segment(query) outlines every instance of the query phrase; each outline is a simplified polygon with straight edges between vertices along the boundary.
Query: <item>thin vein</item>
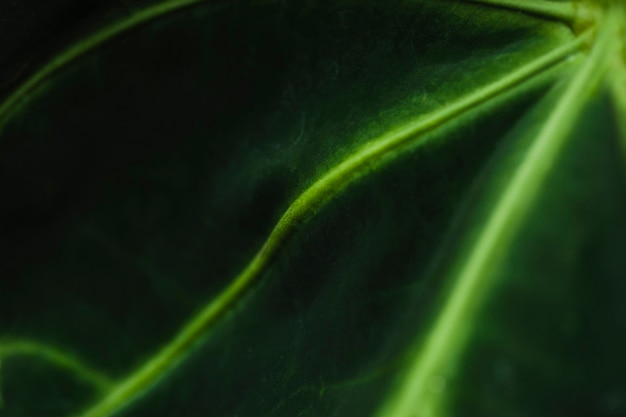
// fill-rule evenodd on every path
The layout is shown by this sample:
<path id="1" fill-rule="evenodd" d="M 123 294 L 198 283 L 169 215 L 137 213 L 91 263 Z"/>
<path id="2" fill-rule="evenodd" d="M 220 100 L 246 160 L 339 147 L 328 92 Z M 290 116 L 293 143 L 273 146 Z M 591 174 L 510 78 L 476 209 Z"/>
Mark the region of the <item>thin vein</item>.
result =
<path id="1" fill-rule="evenodd" d="M 512 10 L 534 15 L 552 20 L 556 20 L 564 22 L 572 26 L 577 18 L 577 6 L 574 1 L 560 2 L 541 0 L 462 0 L 468 2 L 475 3 Z"/>
<path id="2" fill-rule="evenodd" d="M 87 364 L 76 357 L 66 352 L 51 346 L 33 341 L 25 340 L 13 340 L 9 341 L 0 341 L 0 362 L 4 362 L 12 357 L 21 356 L 26 356 L 38 358 L 67 371 L 88 383 L 98 390 L 103 391 L 108 391 L 113 385 L 113 381 L 102 372 Z"/>
<path id="3" fill-rule="evenodd" d="M 133 12 L 123 19 L 115 22 L 80 40 L 59 54 L 44 65 L 27 79 L 0 104 L 0 133 L 6 123 L 27 99 L 29 94 L 43 82 L 60 69 L 87 53 L 138 26 L 162 16 L 205 1 L 206 0 L 168 0 Z M 217 11 L 229 3 L 223 2 L 211 6 Z"/>

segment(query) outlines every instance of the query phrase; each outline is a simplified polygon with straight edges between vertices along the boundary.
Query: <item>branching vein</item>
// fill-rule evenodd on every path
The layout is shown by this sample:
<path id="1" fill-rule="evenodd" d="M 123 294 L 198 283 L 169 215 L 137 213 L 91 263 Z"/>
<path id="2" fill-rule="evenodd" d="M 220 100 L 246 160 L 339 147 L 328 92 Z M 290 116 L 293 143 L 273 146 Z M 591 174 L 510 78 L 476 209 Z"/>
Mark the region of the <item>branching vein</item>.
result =
<path id="1" fill-rule="evenodd" d="M 373 140 L 355 152 L 316 181 L 297 198 L 287 210 L 269 236 L 262 248 L 242 272 L 234 279 L 230 285 L 185 325 L 175 338 L 141 367 L 131 374 L 97 404 L 80 417 L 103 417 L 112 415 L 134 401 L 139 396 L 146 392 L 176 366 L 225 314 L 258 280 L 291 234 L 323 205 L 360 177 L 381 166 L 383 160 L 402 152 L 409 144 L 419 144 L 425 133 L 498 96 L 510 92 L 523 82 L 562 61 L 580 48 L 587 39 L 580 38 L 526 65 L 496 81 L 463 97 L 443 108 Z"/>
<path id="2" fill-rule="evenodd" d="M 229 286 L 189 321 L 173 339 L 145 363 L 117 384 L 72 356 L 50 347 L 27 341 L 18 341 L 0 344 L 0 360 L 16 355 L 37 356 L 72 372 L 106 392 L 100 401 L 83 413 L 80 417 L 108 417 L 123 409 L 149 390 L 180 362 L 238 300 L 255 284 L 292 233 L 326 203 L 359 178 L 382 166 L 383 162 L 400 153 L 410 144 L 420 143 L 425 134 L 476 107 L 514 89 L 522 83 L 562 61 L 581 47 L 589 36 L 583 36 L 488 85 L 474 91 L 441 109 L 375 139 L 356 151 L 317 180 L 296 199 L 279 221 L 258 253 Z M 411 415 L 403 411 L 414 404 L 413 397 L 418 398 L 425 378 L 430 376 L 441 362 L 454 353 L 447 345 L 459 316 L 465 309 L 473 287 L 484 273 L 495 243 L 503 233 L 509 233 L 511 218 L 521 198 L 530 201 L 547 168 L 534 172 L 541 162 L 547 165 L 567 134 L 563 127 L 578 111 L 579 95 L 587 92 L 601 53 L 596 51 L 590 62 L 574 81 L 538 139 L 536 145 L 512 182 L 511 188 L 503 197 L 475 249 L 470 256 L 457 286 L 434 329 L 428 344 L 411 371 L 402 396 L 393 403 L 392 411 L 380 417 L 403 417 Z M 136 12 L 126 19 L 109 26 L 69 48 L 34 74 L 0 105 L 0 130 L 30 92 L 58 69 L 107 41 L 143 23 L 178 9 L 198 3 L 203 0 L 171 0 Z M 569 22 L 576 17 L 572 2 L 551 2 L 539 0 L 465 0 L 522 11 Z"/>
<path id="3" fill-rule="evenodd" d="M 490 283 L 491 272 L 514 235 L 523 216 L 533 202 L 567 138 L 588 98 L 597 88 L 607 69 L 610 56 L 615 54 L 614 41 L 619 15 L 608 12 L 606 21 L 598 34 L 591 54 L 569 84 L 521 163 L 506 186 L 480 233 L 452 278 L 453 286 L 422 346 L 418 348 L 416 357 L 399 386 L 394 396 L 379 413 L 379 417 L 415 417 L 440 415 L 442 396 L 432 392 L 428 386 L 435 380 L 452 376 L 454 372 L 454 364 L 460 355 L 484 294 Z"/>

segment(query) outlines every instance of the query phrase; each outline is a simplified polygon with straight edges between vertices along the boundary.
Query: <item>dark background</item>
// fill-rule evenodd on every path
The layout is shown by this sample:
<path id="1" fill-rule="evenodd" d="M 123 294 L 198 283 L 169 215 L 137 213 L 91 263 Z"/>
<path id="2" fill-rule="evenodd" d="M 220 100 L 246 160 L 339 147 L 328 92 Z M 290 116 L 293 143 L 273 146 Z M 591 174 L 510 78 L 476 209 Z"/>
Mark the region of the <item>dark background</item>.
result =
<path id="1" fill-rule="evenodd" d="M 102 0 L 83 1 L 79 0 L 50 0 L 45 2 L 33 0 L 1 0 L 0 5 L 0 95 L 5 96 L 8 92 L 12 88 L 50 54 L 51 50 L 56 50 L 70 40 L 72 36 L 96 23 L 113 10 L 123 7 L 121 3 Z"/>

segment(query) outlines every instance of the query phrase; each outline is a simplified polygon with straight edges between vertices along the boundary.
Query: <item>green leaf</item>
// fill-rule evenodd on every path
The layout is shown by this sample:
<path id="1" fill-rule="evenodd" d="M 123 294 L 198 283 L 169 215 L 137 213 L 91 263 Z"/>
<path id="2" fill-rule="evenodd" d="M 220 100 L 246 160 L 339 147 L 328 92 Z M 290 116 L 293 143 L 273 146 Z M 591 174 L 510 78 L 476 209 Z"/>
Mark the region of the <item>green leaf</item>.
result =
<path id="1" fill-rule="evenodd" d="M 626 414 L 626 310 L 623 305 L 626 270 L 626 77 L 624 47 L 625 6 L 619 1 L 470 0 L 355 1 L 225 1 L 171 0 L 144 4 L 124 2 L 93 15 L 91 29 L 19 61 L 12 68 L 33 68 L 7 91 L 0 107 L 0 164 L 2 260 L 0 264 L 0 416 L 352 416 L 393 417 L 476 416 L 614 416 Z"/>

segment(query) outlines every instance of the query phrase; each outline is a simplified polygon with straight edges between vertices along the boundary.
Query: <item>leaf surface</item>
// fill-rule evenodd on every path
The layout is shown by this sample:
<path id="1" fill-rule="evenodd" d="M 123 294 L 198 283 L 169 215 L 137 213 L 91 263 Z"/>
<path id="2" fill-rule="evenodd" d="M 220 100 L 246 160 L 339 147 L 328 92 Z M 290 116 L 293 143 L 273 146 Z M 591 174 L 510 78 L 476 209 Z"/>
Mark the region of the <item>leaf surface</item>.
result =
<path id="1" fill-rule="evenodd" d="M 623 294 L 626 192 L 624 169 L 623 91 L 620 31 L 624 21 L 622 5 L 535 1 L 421 1 L 383 2 L 163 2 L 111 13 L 108 22 L 68 45 L 6 95 L 0 110 L 0 175 L 3 260 L 0 265 L 0 358 L 2 365 L 2 415 L 102 417 L 115 415 L 254 416 L 454 416 L 619 415 L 626 412 L 623 352 L 626 312 L 619 303 Z"/>

